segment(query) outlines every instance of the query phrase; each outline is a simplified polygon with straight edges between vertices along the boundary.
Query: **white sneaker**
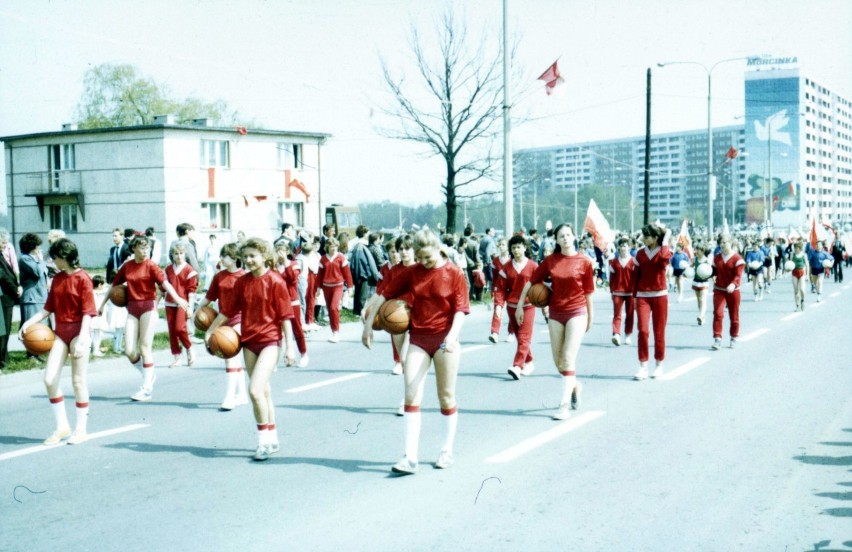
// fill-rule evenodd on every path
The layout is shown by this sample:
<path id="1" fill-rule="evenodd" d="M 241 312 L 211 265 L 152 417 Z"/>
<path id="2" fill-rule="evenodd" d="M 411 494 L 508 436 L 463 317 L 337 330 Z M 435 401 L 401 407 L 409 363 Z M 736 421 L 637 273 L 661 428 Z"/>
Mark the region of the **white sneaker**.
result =
<path id="1" fill-rule="evenodd" d="M 83 443 L 88 440 L 88 435 L 86 431 L 80 429 L 76 429 L 69 438 L 67 442 L 70 445 L 74 445 Z"/>
<path id="2" fill-rule="evenodd" d="M 401 403 L 396 413 L 396 415 L 401 417 L 404 416 L 405 412 L 404 400 L 403 403 Z"/>
<path id="3" fill-rule="evenodd" d="M 524 376 L 529 376 L 534 372 L 535 368 L 535 366 L 533 362 L 527 362 L 529 363 L 525 363 L 521 370 L 521 375 Z"/>
<path id="4" fill-rule="evenodd" d="M 266 461 L 269 457 L 269 451 L 266 445 L 258 445 L 258 446 L 252 460 L 259 461 Z"/>
<path id="5" fill-rule="evenodd" d="M 729 346 L 729 348 L 735 348 L 737 341 L 737 339 L 735 338 L 731 338 Z"/>
<path id="6" fill-rule="evenodd" d="M 392 369 L 392 374 L 395 375 L 402 375 L 403 373 L 403 367 L 401 363 L 395 363 L 394 367 Z"/>
<path id="7" fill-rule="evenodd" d="M 338 343 L 339 341 L 339 336 L 338 332 L 333 332 L 331 337 L 330 337 L 328 341 L 332 343 Z"/>
<path id="8" fill-rule="evenodd" d="M 636 381 L 640 381 L 644 380 L 648 378 L 648 369 L 646 365 L 641 365 L 639 370 L 637 372 L 632 378 Z"/>
<path id="9" fill-rule="evenodd" d="M 105 356 L 103 352 L 99 350 L 96 350 L 92 353 L 94 357 L 103 357 Z"/>
<path id="10" fill-rule="evenodd" d="M 721 339 L 719 338 L 715 338 L 713 344 L 711 347 L 711 350 L 719 350 L 721 347 Z"/>
<path id="11" fill-rule="evenodd" d="M 275 442 L 267 444 L 266 446 L 267 452 L 268 454 L 272 454 L 276 453 L 280 450 L 280 446 L 278 442 L 276 440 Z"/>
<path id="12" fill-rule="evenodd" d="M 519 380 L 521 375 L 521 371 L 518 367 L 512 366 L 507 371 L 510 376 L 515 380 Z"/>
<path id="13" fill-rule="evenodd" d="M 617 334 L 613 334 L 612 339 L 612 343 L 616 346 L 620 346 L 621 342 L 620 340 L 620 336 Z"/>
<path id="14" fill-rule="evenodd" d="M 55 430 L 49 437 L 44 440 L 43 444 L 47 446 L 51 446 L 59 444 L 62 440 L 67 438 L 72 434 L 70 427 L 66 426 L 66 427 Z"/>
<path id="15" fill-rule="evenodd" d="M 453 465 L 454 461 L 454 458 L 452 453 L 446 450 L 442 450 L 439 455 L 438 459 L 434 466 L 437 469 L 446 469 Z"/>
<path id="16" fill-rule="evenodd" d="M 821 294 L 817 294 L 817 303 L 820 303 L 821 301 Z"/>
<path id="17" fill-rule="evenodd" d="M 651 376 L 652 380 L 663 376 L 665 372 L 664 373 L 663 365 L 661 364 L 657 364 L 653 373 Z"/>
<path id="18" fill-rule="evenodd" d="M 404 475 L 408 475 L 416 473 L 418 467 L 418 463 L 410 461 L 407 457 L 403 457 L 400 461 L 395 464 L 391 469 L 393 473 Z"/>
<path id="19" fill-rule="evenodd" d="M 152 400 L 152 390 L 142 386 L 139 390 L 130 397 L 132 401 L 142 402 L 146 402 Z"/>
<path id="20" fill-rule="evenodd" d="M 516 340 L 516 338 L 514 334 L 508 334 L 506 340 L 507 343 L 514 343 Z"/>
<path id="21" fill-rule="evenodd" d="M 309 360 L 308 354 L 307 353 L 303 355 L 302 355 L 298 363 L 298 367 L 300 368 L 304 368 L 308 366 Z"/>
<path id="22" fill-rule="evenodd" d="M 563 402 L 559 407 L 556 413 L 554 413 L 551 417 L 553 420 L 560 421 L 568 419 L 570 416 L 569 404 Z"/>
<path id="23" fill-rule="evenodd" d="M 627 345 L 631 345 L 632 343 L 632 338 L 630 335 L 626 335 L 628 336 L 625 336 L 624 344 Z"/>
<path id="24" fill-rule="evenodd" d="M 491 333 L 488 339 L 489 339 L 489 341 L 496 344 L 498 341 L 498 334 L 494 333 Z"/>
<path id="25" fill-rule="evenodd" d="M 170 368 L 175 368 L 180 366 L 181 364 L 181 356 L 179 355 L 173 355 L 173 361 L 167 366 Z"/>
<path id="26" fill-rule="evenodd" d="M 249 403 L 248 395 L 245 393 L 241 394 L 237 394 L 234 398 L 234 402 L 235 406 L 245 405 Z"/>
<path id="27" fill-rule="evenodd" d="M 219 408 L 220 411 L 231 411 L 236 406 L 235 397 L 233 396 L 229 396 L 224 399 Z"/>

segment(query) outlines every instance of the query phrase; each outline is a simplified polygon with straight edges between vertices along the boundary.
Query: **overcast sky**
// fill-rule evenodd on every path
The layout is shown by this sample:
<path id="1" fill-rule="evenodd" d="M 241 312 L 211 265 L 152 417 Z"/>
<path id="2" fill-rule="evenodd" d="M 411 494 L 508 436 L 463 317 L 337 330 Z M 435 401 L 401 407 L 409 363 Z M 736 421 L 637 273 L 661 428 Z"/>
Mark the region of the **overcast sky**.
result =
<path id="1" fill-rule="evenodd" d="M 335 136 L 324 151 L 324 199 L 344 203 L 390 199 L 409 204 L 441 201 L 442 163 L 424 158 L 420 149 L 377 136 L 373 106 L 383 98 L 378 62 L 379 53 L 400 71 L 411 65 L 406 36 L 413 21 L 427 37 L 446 3 L 428 0 L 195 1 L 149 0 L 143 2 L 35 0 L 0 0 L 0 136 L 58 130 L 71 119 L 82 92 L 82 78 L 87 68 L 104 63 L 131 63 L 144 75 L 169 86 L 176 95 L 225 100 L 233 108 L 273 129 L 327 132 Z M 710 66 L 719 60 L 751 55 L 796 56 L 803 71 L 847 98 L 852 98 L 852 0 L 752 0 L 745 2 L 702 0 L 509 0 L 509 22 L 521 42 L 514 63 L 527 77 L 518 87 L 515 110 L 531 120 L 513 130 L 513 148 L 644 135 L 645 69 L 653 67 L 653 132 L 706 128 L 707 74 L 698 66 L 655 67 L 658 61 L 690 60 Z M 713 125 L 735 124 L 743 113 L 743 61 L 720 64 L 713 73 Z M 458 0 L 449 3 L 459 16 L 465 16 L 476 37 L 482 29 L 500 40 L 502 0 Z M 557 58 L 566 81 L 559 95 L 547 97 L 541 84 L 533 80 Z"/>

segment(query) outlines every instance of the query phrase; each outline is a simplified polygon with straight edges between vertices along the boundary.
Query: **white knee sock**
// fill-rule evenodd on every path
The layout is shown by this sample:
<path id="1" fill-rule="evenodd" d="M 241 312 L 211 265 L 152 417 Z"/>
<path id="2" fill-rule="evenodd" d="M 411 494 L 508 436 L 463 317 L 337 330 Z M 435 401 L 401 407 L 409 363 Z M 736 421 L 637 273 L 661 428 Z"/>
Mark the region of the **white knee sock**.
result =
<path id="1" fill-rule="evenodd" d="M 561 404 L 566 404 L 570 403 L 573 391 L 576 384 L 576 376 L 562 376 L 562 382 L 563 386 Z"/>
<path id="2" fill-rule="evenodd" d="M 453 449 L 455 435 L 456 435 L 458 420 L 458 412 L 456 411 L 449 415 L 443 416 L 445 423 L 445 441 L 442 450 L 452 453 Z"/>
<path id="3" fill-rule="evenodd" d="M 76 404 L 76 430 L 82 432 L 87 432 L 87 422 L 89 411 L 89 402 L 82 403 L 78 402 Z"/>
<path id="4" fill-rule="evenodd" d="M 154 370 L 154 365 L 143 365 L 143 375 L 144 379 L 143 382 L 143 386 L 150 390 L 153 388 L 154 379 L 155 375 Z"/>
<path id="5" fill-rule="evenodd" d="M 231 397 L 235 396 L 237 392 L 238 383 L 238 378 L 242 376 L 242 372 L 229 371 L 226 372 L 227 378 L 227 384 L 226 397 Z"/>
<path id="6" fill-rule="evenodd" d="M 421 427 L 421 413 L 419 412 L 405 412 L 404 416 L 405 422 L 405 454 L 408 459 L 413 462 L 418 462 L 418 453 L 419 439 Z"/>
<path id="7" fill-rule="evenodd" d="M 57 428 L 64 428 L 69 427 L 67 416 L 65 409 L 63 395 L 55 398 L 50 399 L 51 407 L 55 420 Z"/>

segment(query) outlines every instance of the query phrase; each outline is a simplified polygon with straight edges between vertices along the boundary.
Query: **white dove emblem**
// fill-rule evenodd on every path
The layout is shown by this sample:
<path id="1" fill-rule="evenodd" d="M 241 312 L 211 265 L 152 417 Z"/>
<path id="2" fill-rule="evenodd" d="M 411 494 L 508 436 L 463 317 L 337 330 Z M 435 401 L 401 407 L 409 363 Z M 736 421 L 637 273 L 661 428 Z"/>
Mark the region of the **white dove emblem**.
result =
<path id="1" fill-rule="evenodd" d="M 758 120 L 754 121 L 755 130 L 758 141 L 774 140 L 785 144 L 791 146 L 790 134 L 787 132 L 778 132 L 788 125 L 789 119 L 786 115 L 787 110 L 784 109 L 767 117 L 763 124 Z"/>

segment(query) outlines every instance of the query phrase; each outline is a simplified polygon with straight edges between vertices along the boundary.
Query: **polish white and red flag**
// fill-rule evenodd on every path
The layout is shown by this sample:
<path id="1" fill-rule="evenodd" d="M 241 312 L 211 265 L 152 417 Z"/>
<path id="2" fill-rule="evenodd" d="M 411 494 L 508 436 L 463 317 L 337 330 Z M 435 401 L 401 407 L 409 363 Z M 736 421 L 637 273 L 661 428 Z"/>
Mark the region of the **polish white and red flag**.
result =
<path id="1" fill-rule="evenodd" d="M 694 259 L 694 252 L 691 238 L 689 234 L 688 227 L 688 222 L 685 218 L 682 223 L 679 235 L 677 237 L 677 243 L 683 246 L 684 251 L 690 259 Z"/>
<path id="2" fill-rule="evenodd" d="M 607 246 L 614 241 L 615 233 L 610 227 L 605 217 L 598 207 L 593 199 L 591 199 L 589 205 L 585 221 L 582 229 L 589 232 L 592 236 L 595 247 L 605 252 L 607 251 Z"/>
<path id="3" fill-rule="evenodd" d="M 557 85 L 564 82 L 564 80 L 559 73 L 558 64 L 558 60 L 557 60 L 543 72 L 541 76 L 536 80 L 542 80 L 545 84 L 545 90 L 547 95 L 551 95 Z"/>

